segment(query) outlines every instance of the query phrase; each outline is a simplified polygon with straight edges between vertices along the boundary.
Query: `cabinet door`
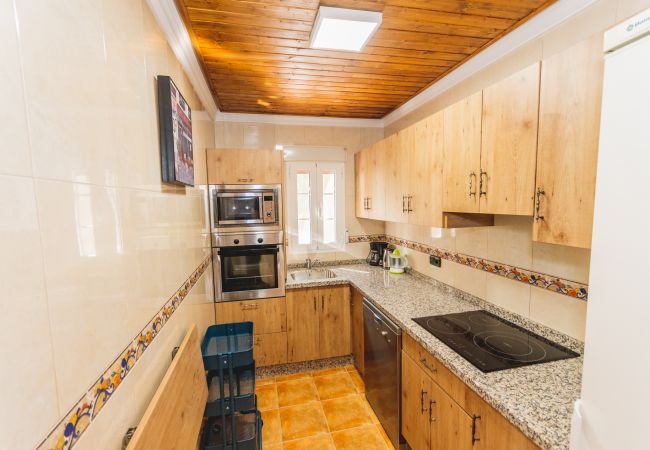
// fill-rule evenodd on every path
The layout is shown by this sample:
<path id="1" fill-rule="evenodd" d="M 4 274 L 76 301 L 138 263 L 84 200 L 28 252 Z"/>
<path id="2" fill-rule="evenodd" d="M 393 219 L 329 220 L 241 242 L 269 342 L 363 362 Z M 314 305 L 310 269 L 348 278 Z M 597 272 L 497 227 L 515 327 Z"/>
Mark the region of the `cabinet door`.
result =
<path id="1" fill-rule="evenodd" d="M 282 152 L 274 150 L 252 149 L 208 149 L 207 154 L 208 184 L 280 184 L 282 180 L 282 165 L 283 157 Z"/>
<path id="2" fill-rule="evenodd" d="M 538 117 L 540 64 L 536 63 L 531 66 L 483 90 L 482 119 L 481 172 L 479 176 L 479 192 L 480 212 L 490 214 L 525 215 L 533 215 Z"/>
<path id="3" fill-rule="evenodd" d="M 272 365 L 285 364 L 287 363 L 287 335 L 286 331 L 281 333 L 273 333 L 256 335 L 254 339 L 254 354 L 257 367 Z"/>
<path id="4" fill-rule="evenodd" d="M 318 289 L 297 289 L 295 290 L 288 290 L 286 298 L 287 304 L 287 336 L 288 362 L 295 362 L 319 359 L 319 306 Z"/>
<path id="5" fill-rule="evenodd" d="M 430 450 L 430 428 L 428 407 L 430 399 L 429 385 L 431 382 L 428 377 L 410 357 L 406 353 L 402 352 L 402 368 L 401 403 L 402 419 L 401 430 L 404 437 L 412 450 Z"/>
<path id="6" fill-rule="evenodd" d="M 471 418 L 475 417 L 476 428 L 474 434 L 475 441 L 473 447 L 476 450 L 539 450 L 539 447 L 531 441 L 519 430 L 497 411 L 480 398 L 477 394 L 468 389 L 467 394 L 466 406 Z"/>
<path id="7" fill-rule="evenodd" d="M 444 110 L 444 162 L 443 169 L 444 185 L 443 210 L 451 212 L 463 212 L 470 213 L 479 212 L 478 191 L 478 180 L 480 169 L 482 92 L 478 92 L 450 106 Z"/>
<path id="8" fill-rule="evenodd" d="M 363 298 L 360 292 L 353 288 L 351 296 L 351 313 L 352 349 L 354 364 L 358 371 L 363 375 L 364 373 L 364 341 L 363 328 Z"/>
<path id="9" fill-rule="evenodd" d="M 602 35 L 598 34 L 542 62 L 537 163 L 536 194 L 539 205 L 533 227 L 533 241 L 544 242 L 586 248 L 590 248 L 591 244 L 600 117 L 603 73 Z"/>
<path id="10" fill-rule="evenodd" d="M 442 227 L 442 172 L 443 150 L 443 113 L 437 113 L 419 122 L 414 125 L 414 142 L 410 149 L 408 158 L 411 174 L 408 178 L 409 186 L 409 201 L 410 211 L 408 217 L 409 223 L 420 225 Z"/>
<path id="11" fill-rule="evenodd" d="M 403 167 L 409 162 L 402 152 L 403 145 L 408 142 L 409 135 L 403 130 L 386 138 L 385 143 L 385 152 L 386 156 L 385 165 L 385 173 L 384 177 L 386 189 L 386 207 L 385 220 L 393 222 L 407 223 L 408 219 L 408 214 L 406 210 L 406 203 L 407 189 L 404 185 L 404 178 L 403 173 L 408 172 L 408 168 Z"/>
<path id="12" fill-rule="evenodd" d="M 441 389 L 434 381 L 430 382 L 431 401 L 430 405 L 431 437 L 431 450 L 471 450 L 473 445 L 472 442 L 472 417 L 467 414 L 454 400 Z"/>
<path id="13" fill-rule="evenodd" d="M 369 188 L 370 203 L 369 218 L 380 220 L 385 220 L 385 197 L 386 193 L 385 188 L 385 177 L 384 179 L 386 154 L 385 149 L 385 142 L 382 140 L 373 145 L 369 162 L 371 171 L 373 175 L 371 178 L 371 184 Z"/>
<path id="14" fill-rule="evenodd" d="M 350 295 L 350 288 L 347 286 L 335 286 L 333 287 L 324 287 L 318 288 L 318 300 L 320 303 L 320 319 L 319 328 L 320 358 L 326 358 L 351 354 Z"/>
<path id="15" fill-rule="evenodd" d="M 368 175 L 370 168 L 368 162 L 368 160 L 370 149 L 365 149 L 355 153 L 355 204 L 356 216 L 360 218 L 367 218 L 369 213 L 367 199 L 369 194 L 367 190 L 368 182 Z"/>
<path id="16" fill-rule="evenodd" d="M 269 299 L 228 302 L 220 302 L 216 303 L 216 324 L 236 322 L 250 321 L 254 323 L 254 334 L 261 334 L 281 332 L 286 331 L 286 302 L 284 297 Z"/>

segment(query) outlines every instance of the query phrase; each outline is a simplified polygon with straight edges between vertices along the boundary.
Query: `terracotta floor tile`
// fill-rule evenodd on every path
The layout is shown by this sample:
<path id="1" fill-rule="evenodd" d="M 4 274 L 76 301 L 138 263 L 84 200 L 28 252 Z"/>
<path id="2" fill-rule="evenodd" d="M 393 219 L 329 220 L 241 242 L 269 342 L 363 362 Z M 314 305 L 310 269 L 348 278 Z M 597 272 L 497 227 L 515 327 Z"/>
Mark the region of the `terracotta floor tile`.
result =
<path id="1" fill-rule="evenodd" d="M 302 373 L 297 373 L 275 377 L 275 381 L 276 383 L 307 378 L 308 378 L 312 377 L 310 372 L 300 372 Z"/>
<path id="2" fill-rule="evenodd" d="M 335 367 L 333 368 L 323 369 L 310 372 L 313 377 L 315 377 L 330 375 L 332 374 L 346 372 L 346 369 L 343 367 Z"/>
<path id="3" fill-rule="evenodd" d="M 282 431 L 280 419 L 280 414 L 278 409 L 274 409 L 261 412 L 263 424 L 262 429 L 262 442 L 264 447 L 266 448 L 267 444 L 273 444 L 282 443 Z"/>
<path id="4" fill-rule="evenodd" d="M 356 370 L 352 370 L 354 371 L 349 371 L 348 373 L 357 391 L 361 393 L 365 391 L 365 385 L 361 376 Z"/>
<path id="5" fill-rule="evenodd" d="M 344 368 L 347 371 L 351 371 L 356 370 L 355 366 L 352 364 L 347 364 L 349 365 L 345 365 Z"/>
<path id="6" fill-rule="evenodd" d="M 329 400 L 322 401 L 323 408 L 329 427 L 332 432 L 372 424 L 372 419 L 368 412 L 365 400 L 361 395 L 351 395 L 350 396 L 337 398 Z"/>
<path id="7" fill-rule="evenodd" d="M 366 407 L 368 413 L 371 418 L 373 424 L 380 424 L 379 420 L 374 411 L 368 402 L 365 396 L 366 395 L 362 393 L 360 396 L 362 398 L 363 402 Z"/>
<path id="8" fill-rule="evenodd" d="M 275 383 L 275 377 L 267 377 L 263 378 L 256 378 L 256 386 L 263 386 Z"/>
<path id="9" fill-rule="evenodd" d="M 357 393 L 357 390 L 348 372 L 335 373 L 330 375 L 321 376 L 313 378 L 321 400 L 331 399 Z"/>
<path id="10" fill-rule="evenodd" d="M 328 433 L 327 421 L 323 412 L 320 402 L 314 402 L 283 408 L 280 409 L 280 415 L 283 440 L 285 441 L 305 438 L 322 433 Z"/>
<path id="11" fill-rule="evenodd" d="M 280 407 L 284 407 L 296 405 L 319 400 L 317 391 L 313 379 L 307 378 L 278 383 L 276 383 L 278 399 Z"/>
<path id="12" fill-rule="evenodd" d="M 334 441 L 337 450 L 389 450 L 376 426 L 371 425 L 362 427 L 350 429 L 338 432 L 332 433 L 332 437 Z"/>
<path id="13" fill-rule="evenodd" d="M 284 450 L 335 450 L 335 448 L 331 437 L 328 433 L 319 435 L 303 439 L 290 441 L 283 442 Z"/>
<path id="14" fill-rule="evenodd" d="M 283 446 L 282 443 L 268 444 L 267 445 L 264 441 L 262 444 L 263 446 L 263 450 L 283 450 Z"/>
<path id="15" fill-rule="evenodd" d="M 383 427 L 379 424 L 378 424 L 374 426 L 376 426 L 383 439 L 387 446 L 390 450 L 394 450 L 394 447 Z"/>
<path id="16" fill-rule="evenodd" d="M 256 390 L 258 409 L 261 411 L 279 408 L 278 397 L 276 388 L 276 384 L 270 384 L 257 387 Z"/>

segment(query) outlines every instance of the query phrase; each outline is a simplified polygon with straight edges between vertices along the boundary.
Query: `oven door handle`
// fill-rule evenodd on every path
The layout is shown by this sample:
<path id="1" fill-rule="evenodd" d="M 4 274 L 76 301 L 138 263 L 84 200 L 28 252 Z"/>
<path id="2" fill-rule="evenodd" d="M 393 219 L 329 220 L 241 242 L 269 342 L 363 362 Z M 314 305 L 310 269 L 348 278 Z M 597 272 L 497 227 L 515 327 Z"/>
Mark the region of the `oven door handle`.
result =
<path id="1" fill-rule="evenodd" d="M 280 250 L 279 246 L 274 245 L 266 247 L 259 248 L 261 247 L 235 248 L 230 247 L 228 248 L 221 248 L 217 249 L 217 254 L 223 257 L 232 256 L 245 256 L 261 254 L 278 254 Z"/>

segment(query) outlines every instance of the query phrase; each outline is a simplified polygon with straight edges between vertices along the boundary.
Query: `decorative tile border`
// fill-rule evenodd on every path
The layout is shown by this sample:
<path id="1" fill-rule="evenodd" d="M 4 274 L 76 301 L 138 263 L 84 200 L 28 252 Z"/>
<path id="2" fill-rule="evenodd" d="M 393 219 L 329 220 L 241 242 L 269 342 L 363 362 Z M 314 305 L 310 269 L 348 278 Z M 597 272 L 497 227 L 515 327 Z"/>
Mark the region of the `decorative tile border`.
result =
<path id="1" fill-rule="evenodd" d="M 140 333 L 134 339 L 75 405 L 53 429 L 43 442 L 38 446 L 36 450 L 68 450 L 72 448 L 126 377 L 139 359 L 163 328 L 211 263 L 211 255 L 204 259 L 191 275 L 171 297 Z"/>
<path id="2" fill-rule="evenodd" d="M 349 236 L 349 243 L 367 242 L 381 240 L 400 246 L 438 257 L 490 273 L 528 284 L 537 287 L 586 301 L 588 300 L 588 285 L 533 271 L 468 255 L 434 247 L 424 244 L 388 235 L 373 235 Z"/>

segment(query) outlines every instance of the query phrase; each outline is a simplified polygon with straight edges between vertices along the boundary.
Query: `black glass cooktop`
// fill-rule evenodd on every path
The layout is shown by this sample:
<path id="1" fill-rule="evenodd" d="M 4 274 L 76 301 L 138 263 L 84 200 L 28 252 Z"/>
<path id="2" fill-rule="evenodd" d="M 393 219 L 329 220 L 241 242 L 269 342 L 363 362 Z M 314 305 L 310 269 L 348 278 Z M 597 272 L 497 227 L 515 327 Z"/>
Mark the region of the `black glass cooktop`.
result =
<path id="1" fill-rule="evenodd" d="M 483 372 L 490 372 L 577 357 L 579 354 L 493 314 L 483 310 L 418 318 L 412 319 Z"/>

